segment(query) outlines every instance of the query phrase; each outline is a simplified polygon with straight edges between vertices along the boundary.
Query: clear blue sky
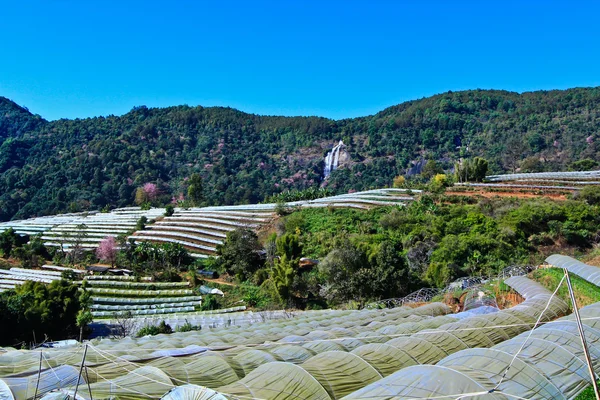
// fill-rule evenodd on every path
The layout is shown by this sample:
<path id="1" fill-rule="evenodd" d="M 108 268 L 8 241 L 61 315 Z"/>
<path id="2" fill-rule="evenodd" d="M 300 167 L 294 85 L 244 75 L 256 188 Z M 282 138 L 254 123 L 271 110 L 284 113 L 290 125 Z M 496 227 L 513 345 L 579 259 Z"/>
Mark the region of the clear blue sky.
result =
<path id="1" fill-rule="evenodd" d="M 339 118 L 372 114 L 388 106 L 450 90 L 490 88 L 520 91 L 600 85 L 600 2 L 517 1 L 325 1 L 280 0 L 276 1 L 146 1 L 51 1 L 3 2 L 0 13 L 0 96 L 7 97 L 48 119 L 84 117 L 127 113 L 133 106 L 212 105 L 229 106 L 253 113 L 287 115 L 316 115 Z"/>

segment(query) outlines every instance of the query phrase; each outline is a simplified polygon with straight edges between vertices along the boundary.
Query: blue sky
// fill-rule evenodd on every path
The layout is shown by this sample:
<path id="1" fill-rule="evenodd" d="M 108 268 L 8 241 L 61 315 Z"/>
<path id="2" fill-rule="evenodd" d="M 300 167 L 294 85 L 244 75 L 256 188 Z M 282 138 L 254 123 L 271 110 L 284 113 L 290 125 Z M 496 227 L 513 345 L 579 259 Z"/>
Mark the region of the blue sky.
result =
<path id="1" fill-rule="evenodd" d="M 0 96 L 7 97 L 50 120 L 127 113 L 134 105 L 161 106 L 180 105 L 229 106 L 253 113 L 273 115 L 318 115 L 337 119 L 372 114 L 388 106 L 450 90 L 489 88 L 523 91 L 600 85 L 600 2 L 505 1 L 291 1 L 104 1 L 51 1 L 3 2 L 0 17 Z"/>

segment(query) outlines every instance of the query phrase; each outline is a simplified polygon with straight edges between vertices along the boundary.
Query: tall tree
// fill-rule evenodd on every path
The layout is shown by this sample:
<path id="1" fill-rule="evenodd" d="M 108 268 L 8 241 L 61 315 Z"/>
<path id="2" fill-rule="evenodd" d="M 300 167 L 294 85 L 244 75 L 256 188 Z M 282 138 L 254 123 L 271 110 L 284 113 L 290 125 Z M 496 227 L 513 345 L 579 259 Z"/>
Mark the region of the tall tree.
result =
<path id="1" fill-rule="evenodd" d="M 96 255 L 98 258 L 111 264 L 111 267 L 114 267 L 116 259 L 117 253 L 117 244 L 116 239 L 112 236 L 107 236 L 100 242 L 98 247 L 96 250 Z"/>
<path id="2" fill-rule="evenodd" d="M 203 185 L 202 177 L 197 173 L 193 173 L 189 179 L 188 192 L 187 190 L 189 200 L 196 206 L 200 205 L 204 198 Z"/>

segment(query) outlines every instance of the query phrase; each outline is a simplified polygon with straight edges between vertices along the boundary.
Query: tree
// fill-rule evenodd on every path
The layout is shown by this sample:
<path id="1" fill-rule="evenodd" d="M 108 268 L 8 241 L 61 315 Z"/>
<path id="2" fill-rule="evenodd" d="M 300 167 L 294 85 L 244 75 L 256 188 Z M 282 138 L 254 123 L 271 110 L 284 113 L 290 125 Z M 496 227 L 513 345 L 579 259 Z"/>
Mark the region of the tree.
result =
<path id="1" fill-rule="evenodd" d="M 169 204 L 165 207 L 165 216 L 172 216 L 174 213 L 174 209 L 173 205 Z"/>
<path id="2" fill-rule="evenodd" d="M 346 238 L 332 250 L 328 254 L 318 265 L 318 269 L 325 279 L 327 283 L 326 296 L 329 300 L 336 302 L 341 302 L 355 299 L 364 300 L 368 295 L 368 289 L 366 285 L 370 276 L 368 272 L 368 262 L 366 254 L 347 240 Z"/>
<path id="3" fill-rule="evenodd" d="M 83 310 L 83 309 L 78 312 L 76 319 L 76 324 L 79 328 L 80 330 L 79 337 L 79 341 L 82 342 L 84 329 L 93 321 L 93 317 L 92 313 L 88 310 Z"/>
<path id="4" fill-rule="evenodd" d="M 9 258 L 11 254 L 13 247 L 16 243 L 16 234 L 13 228 L 9 228 L 0 234 L 0 248 L 2 252 L 4 258 Z"/>
<path id="5" fill-rule="evenodd" d="M 220 257 L 218 261 L 228 273 L 235 275 L 238 281 L 242 282 L 246 280 L 263 265 L 263 261 L 259 253 L 262 248 L 258 240 L 257 234 L 247 228 L 238 228 L 228 233 L 223 244 L 217 247 L 217 253 Z"/>
<path id="6" fill-rule="evenodd" d="M 163 260 L 163 264 L 180 270 L 182 266 L 187 265 L 191 263 L 192 259 L 187 249 L 182 245 L 178 243 L 165 243 L 160 245 L 158 253 L 162 254 Z"/>
<path id="7" fill-rule="evenodd" d="M 136 189 L 135 196 L 135 203 L 140 206 L 145 203 L 148 202 L 148 198 L 146 193 L 141 186 Z"/>
<path id="8" fill-rule="evenodd" d="M 157 197 L 159 193 L 159 190 L 156 184 L 148 182 L 147 182 L 142 187 L 147 197 L 148 201 L 153 202 Z"/>
<path id="9" fill-rule="evenodd" d="M 399 175 L 393 179 L 393 187 L 396 188 L 403 188 L 406 182 L 405 176 Z"/>
<path id="10" fill-rule="evenodd" d="M 78 331 L 76 318 L 81 308 L 78 293 L 79 287 L 64 280 L 56 280 L 49 284 L 28 281 L 11 290 L 0 293 L 0 327 L 11 327 L 7 329 L 0 329 L 0 346 L 14 346 L 18 341 L 31 342 L 46 336 L 52 340 L 57 340 L 72 337 L 77 337 Z"/>
<path id="11" fill-rule="evenodd" d="M 112 236 L 107 236 L 100 242 L 96 251 L 96 255 L 99 259 L 110 263 L 112 268 L 114 267 L 117 255 L 117 244 L 116 239 Z"/>
<path id="12" fill-rule="evenodd" d="M 289 260 L 293 259 L 300 258 L 302 251 L 302 246 L 299 240 L 299 235 L 297 234 L 286 233 L 276 239 L 276 244 L 277 254 L 281 256 L 286 256 Z"/>
<path id="13" fill-rule="evenodd" d="M 576 194 L 577 198 L 583 200 L 591 205 L 596 205 L 600 204 L 600 186 L 593 185 L 585 187 Z"/>
<path id="14" fill-rule="evenodd" d="M 466 159 L 462 160 L 455 165 L 455 177 L 458 182 L 482 182 L 485 178 L 488 168 L 488 162 L 484 158 L 478 157 L 473 158 L 475 159 Z"/>
<path id="15" fill-rule="evenodd" d="M 148 220 L 146 216 L 141 216 L 137 221 L 135 229 L 138 230 L 144 230 L 147 222 L 148 222 Z"/>
<path id="16" fill-rule="evenodd" d="M 198 206 L 200 205 L 204 198 L 203 187 L 203 183 L 202 179 L 200 175 L 195 173 L 190 176 L 189 182 L 188 191 L 187 190 L 189 200 L 191 201 L 193 205 Z"/>
<path id="17" fill-rule="evenodd" d="M 587 158 L 572 163 L 569 168 L 570 170 L 575 171 L 586 171 L 593 170 L 598 168 L 598 162 L 594 160 Z"/>
<path id="18" fill-rule="evenodd" d="M 88 237 L 87 230 L 87 226 L 84 224 L 80 224 L 76 226 L 76 230 L 75 234 L 71 236 L 72 241 L 69 254 L 72 264 L 74 265 L 78 263 L 82 257 L 84 252 L 83 245 L 84 240 Z M 62 242 L 61 245 L 62 248 Z"/>
<path id="19" fill-rule="evenodd" d="M 124 338 L 133 334 L 136 330 L 138 324 L 136 318 L 133 318 L 133 313 L 130 311 L 124 311 L 124 312 L 113 313 L 114 323 L 111 328 L 111 335 L 116 338 Z"/>
<path id="20" fill-rule="evenodd" d="M 298 267 L 298 263 L 297 259 L 289 259 L 287 255 L 283 254 L 274 264 L 271 273 L 271 278 L 276 287 L 279 294 L 282 299 L 289 299 L 291 295 L 290 290 L 294 282 L 294 279 L 297 273 Z"/>
<path id="21" fill-rule="evenodd" d="M 503 154 L 503 163 L 506 169 L 510 170 L 514 173 L 524 155 L 525 151 L 525 147 L 523 142 L 521 138 L 517 136 L 512 136 L 505 142 L 505 148 Z"/>
<path id="22" fill-rule="evenodd" d="M 408 293 L 410 280 L 408 275 L 409 269 L 405 258 L 402 253 L 403 249 L 400 242 L 389 240 L 385 240 L 380 244 L 374 260 L 372 271 L 372 278 L 370 282 L 372 292 L 371 295 L 378 298 L 384 298 L 399 297 Z"/>
<path id="23" fill-rule="evenodd" d="M 135 199 L 135 203 L 141 206 L 146 203 L 150 203 L 157 199 L 159 194 L 159 190 L 156 184 L 148 182 L 143 185 L 143 186 L 136 189 Z"/>
<path id="24" fill-rule="evenodd" d="M 471 179 L 476 182 L 481 182 L 484 180 L 488 170 L 488 161 L 483 158 L 479 157 L 475 157 L 472 162 L 472 168 Z"/>
<path id="25" fill-rule="evenodd" d="M 427 180 L 431 179 L 431 178 L 437 174 L 443 174 L 443 170 L 439 164 L 434 160 L 428 160 L 421 172 L 421 175 Z"/>

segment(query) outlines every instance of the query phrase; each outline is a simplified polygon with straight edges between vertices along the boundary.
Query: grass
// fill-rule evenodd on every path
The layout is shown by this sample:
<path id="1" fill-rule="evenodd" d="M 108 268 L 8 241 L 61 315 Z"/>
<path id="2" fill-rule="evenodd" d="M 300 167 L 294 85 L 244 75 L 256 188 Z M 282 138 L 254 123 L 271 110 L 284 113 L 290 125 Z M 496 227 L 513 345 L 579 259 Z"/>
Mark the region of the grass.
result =
<path id="1" fill-rule="evenodd" d="M 576 400 L 596 400 L 596 397 L 592 386 L 590 386 L 587 388 L 574 399 Z M 600 380 L 599 383 L 600 385 Z"/>
<path id="2" fill-rule="evenodd" d="M 600 301 L 600 288 L 571 273 L 570 277 L 573 287 L 576 301 L 579 308 Z M 553 292 L 562 278 L 564 274 L 562 269 L 554 268 L 544 268 L 535 270 L 530 277 L 544 286 L 544 287 Z M 567 304 L 571 304 L 570 298 L 566 282 L 563 282 L 563 284 L 557 293 L 558 297 L 564 300 Z"/>

